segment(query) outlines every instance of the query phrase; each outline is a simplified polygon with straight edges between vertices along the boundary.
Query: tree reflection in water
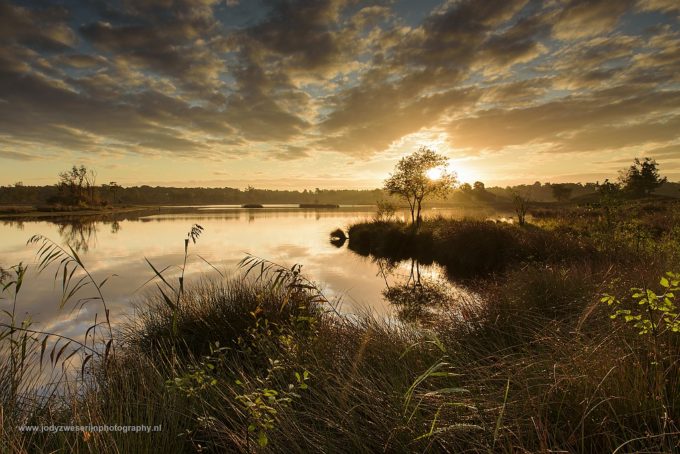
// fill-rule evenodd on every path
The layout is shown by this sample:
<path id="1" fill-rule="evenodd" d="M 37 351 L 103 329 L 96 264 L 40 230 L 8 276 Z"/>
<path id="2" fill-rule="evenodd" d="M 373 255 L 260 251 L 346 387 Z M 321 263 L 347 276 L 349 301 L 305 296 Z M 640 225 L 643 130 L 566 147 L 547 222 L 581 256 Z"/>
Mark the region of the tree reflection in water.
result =
<path id="1" fill-rule="evenodd" d="M 385 280 L 386 288 L 383 292 L 384 298 L 396 307 L 397 315 L 402 321 L 418 322 L 426 324 L 432 321 L 437 313 L 454 298 L 449 284 L 442 280 L 423 276 L 420 267 L 420 263 L 415 259 L 411 259 L 409 275 L 405 282 L 390 286 L 387 278 L 396 272 L 400 262 L 391 262 L 386 259 L 376 259 L 379 268 L 379 272 Z"/>
<path id="2" fill-rule="evenodd" d="M 7 219 L 3 220 L 2 219 L 2 224 L 10 227 L 15 228 L 18 230 L 24 230 L 24 222 L 20 220 Z"/>
<path id="3" fill-rule="evenodd" d="M 97 227 L 96 222 L 81 220 L 83 219 L 77 219 L 57 224 L 57 229 L 63 243 L 67 244 L 77 252 L 88 252 L 91 244 L 96 243 L 97 231 Z"/>
<path id="4" fill-rule="evenodd" d="M 62 243 L 70 245 L 77 253 L 85 253 L 89 251 L 91 247 L 95 245 L 97 241 L 97 235 L 100 225 L 110 226 L 110 233 L 115 234 L 121 230 L 121 226 L 118 220 L 96 220 L 84 218 L 72 218 L 74 219 L 63 220 L 56 222 L 58 232 L 60 236 Z"/>

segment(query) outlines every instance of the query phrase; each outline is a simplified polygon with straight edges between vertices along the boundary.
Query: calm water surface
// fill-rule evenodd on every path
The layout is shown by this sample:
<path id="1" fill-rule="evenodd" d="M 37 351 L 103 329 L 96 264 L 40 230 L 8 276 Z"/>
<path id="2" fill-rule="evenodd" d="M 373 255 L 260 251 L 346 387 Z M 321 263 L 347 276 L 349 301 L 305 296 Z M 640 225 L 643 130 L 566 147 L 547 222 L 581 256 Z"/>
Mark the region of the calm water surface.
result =
<path id="1" fill-rule="evenodd" d="M 64 222 L 31 221 L 22 223 L 0 220 L 0 266 L 7 267 L 22 262 L 30 268 L 16 308 L 20 316 L 29 315 L 38 328 L 72 336 L 82 334 L 102 309 L 95 302 L 79 311 L 73 311 L 73 303 L 59 310 L 61 283 L 53 280 L 55 268 L 40 275 L 36 275 L 35 246 L 26 246 L 26 241 L 34 234 L 43 235 L 61 244 L 71 244 L 97 281 L 113 275 L 103 289 L 114 320 L 119 321 L 132 314 L 134 304 L 142 301 L 145 293 L 153 290 L 154 284 L 143 286 L 154 275 L 144 258 L 149 259 L 158 269 L 181 264 L 183 257 L 183 241 L 192 225 L 198 223 L 205 229 L 195 245 L 190 245 L 187 278 L 188 285 L 205 276 L 220 277 L 199 255 L 228 276 L 237 273 L 236 265 L 248 253 L 288 266 L 302 264 L 304 274 L 320 285 L 327 297 L 341 299 L 340 310 L 349 313 L 368 310 L 380 316 L 390 314 L 390 305 L 382 297 L 386 281 L 377 264 L 348 250 L 346 246 L 336 247 L 329 242 L 329 233 L 338 227 L 344 229 L 353 223 L 371 218 L 374 214 L 374 207 L 343 207 L 339 209 L 300 209 L 281 206 L 250 210 L 231 207 L 207 206 L 187 212 L 162 208 L 157 212 L 111 220 Z M 459 217 L 464 215 L 487 217 L 490 213 L 440 209 L 425 213 Z M 404 263 L 387 277 L 389 283 L 405 279 L 409 272 L 410 264 Z M 436 277 L 440 271 L 435 267 L 423 267 L 421 272 Z M 0 300 L 1 307 L 10 304 L 7 300 Z M 83 292 L 80 297 L 90 296 L 91 292 Z"/>

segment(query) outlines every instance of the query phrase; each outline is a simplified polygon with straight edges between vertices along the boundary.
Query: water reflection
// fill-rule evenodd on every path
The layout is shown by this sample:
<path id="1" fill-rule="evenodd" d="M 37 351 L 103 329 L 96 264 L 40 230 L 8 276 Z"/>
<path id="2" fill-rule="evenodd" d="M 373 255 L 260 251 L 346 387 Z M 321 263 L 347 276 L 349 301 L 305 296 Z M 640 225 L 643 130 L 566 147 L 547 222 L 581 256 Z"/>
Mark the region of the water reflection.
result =
<path id="1" fill-rule="evenodd" d="M 89 251 L 90 245 L 96 243 L 97 235 L 97 222 L 78 220 L 74 220 L 69 222 L 57 224 L 57 231 L 59 234 L 62 243 L 70 245 L 76 252 L 80 253 Z"/>
<path id="2" fill-rule="evenodd" d="M 430 268 L 425 276 L 422 271 L 420 262 L 416 259 L 402 262 L 396 262 L 384 258 L 375 260 L 385 283 L 385 288 L 382 293 L 385 299 L 395 307 L 398 318 L 404 321 L 415 322 L 426 324 L 434 320 L 436 314 L 452 301 L 457 289 L 450 283 L 444 280 L 437 271 Z M 408 277 L 396 283 L 389 285 L 389 277 L 395 274 L 399 268 L 403 268 L 405 265 L 409 270 Z"/>
<path id="3" fill-rule="evenodd" d="M 2 224 L 9 227 L 15 228 L 19 230 L 24 230 L 24 222 L 20 220 L 7 219 L 3 219 L 5 220 L 2 220 Z"/>
<path id="4" fill-rule="evenodd" d="M 122 228 L 120 220 L 114 219 L 72 218 L 67 220 L 61 220 L 54 222 L 62 244 L 71 246 L 76 252 L 81 253 L 88 252 L 90 248 L 96 244 L 97 240 L 97 234 L 100 227 L 107 227 L 110 233 L 116 235 Z"/>
<path id="5" fill-rule="evenodd" d="M 54 282 L 54 273 L 36 274 L 35 248 L 25 246 L 29 237 L 39 234 L 74 248 L 97 282 L 111 276 L 104 291 L 114 324 L 124 320 L 133 313 L 133 302 L 144 304 L 145 294 L 154 290 L 145 286 L 135 293 L 154 274 L 145 261 L 146 257 L 159 269 L 181 265 L 183 256 L 183 242 L 188 228 L 195 223 L 201 224 L 206 230 L 197 243 L 191 247 L 186 276 L 188 285 L 203 278 L 217 276 L 203 258 L 226 275 L 234 275 L 237 263 L 248 253 L 274 261 L 283 265 L 303 264 L 306 276 L 320 284 L 328 298 L 342 298 L 341 311 L 350 312 L 369 310 L 379 316 L 392 315 L 395 308 L 383 295 L 387 282 L 391 288 L 396 288 L 411 275 L 410 263 L 387 264 L 357 255 L 348 249 L 340 238 L 330 244 L 329 232 L 369 219 L 374 215 L 374 207 L 353 207 L 334 210 L 309 210 L 293 208 L 251 210 L 250 214 L 238 209 L 183 210 L 174 208 L 96 217 L 70 217 L 4 222 L 0 223 L 0 267 L 6 269 L 21 262 L 30 266 L 18 303 L 19 311 L 30 315 L 40 329 L 81 337 L 96 315 L 96 306 L 88 306 L 74 314 L 59 308 L 59 284 Z M 410 289 L 426 288 L 426 279 L 438 277 L 440 269 L 414 263 Z M 439 209 L 438 214 L 460 215 L 457 211 L 444 212 Z M 86 292 L 79 297 L 94 296 Z"/>
<path id="6" fill-rule="evenodd" d="M 345 233 L 342 229 L 337 229 L 330 233 L 330 244 L 337 248 L 343 247 L 348 239 Z"/>

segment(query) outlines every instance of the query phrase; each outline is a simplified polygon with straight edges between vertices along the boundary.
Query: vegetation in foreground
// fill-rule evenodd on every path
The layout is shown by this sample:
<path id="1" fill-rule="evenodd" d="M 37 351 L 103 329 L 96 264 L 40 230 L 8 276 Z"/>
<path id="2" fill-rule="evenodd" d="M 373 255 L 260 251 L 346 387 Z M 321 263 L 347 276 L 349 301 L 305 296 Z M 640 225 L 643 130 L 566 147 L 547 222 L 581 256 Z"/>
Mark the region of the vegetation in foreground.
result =
<path id="1" fill-rule="evenodd" d="M 79 377 L 61 378 L 61 393 L 35 394 L 28 385 L 37 375 L 27 365 L 44 355 L 57 365 L 70 350 L 41 348 L 40 342 L 26 341 L 20 326 L 4 331 L 0 396 L 2 400 L 2 445 L 15 452 L 302 452 L 317 451 L 330 452 L 673 452 L 680 449 L 680 339 L 676 298 L 679 276 L 665 271 L 680 268 L 679 207 L 642 202 L 612 210 L 542 213 L 537 225 L 525 227 L 446 220 L 425 221 L 422 227 L 481 236 L 480 244 L 487 243 L 486 235 L 509 235 L 514 248 L 544 245 L 543 254 L 519 256 L 483 279 L 481 302 L 458 298 L 440 302 L 441 310 L 427 324 L 380 321 L 368 316 L 340 317 L 315 286 L 301 277 L 299 266 L 289 270 L 250 257 L 244 264 L 251 275 L 225 281 L 206 281 L 173 294 L 161 281 L 161 292 L 149 298 L 132 324 L 115 336 L 114 348 L 97 354 L 85 350 Z M 149 433 L 91 432 L 29 433 L 16 430 L 18 425 L 162 425 L 162 431 Z M 594 254 L 554 261 L 551 251 L 561 241 L 592 247 Z M 478 255 L 477 249 L 467 247 L 456 250 L 459 255 Z M 555 237 L 550 241 L 524 240 L 522 235 Z M 15 290 L 17 279 L 5 279 L 7 294 Z M 109 332 L 102 330 L 102 342 L 109 348 Z"/>

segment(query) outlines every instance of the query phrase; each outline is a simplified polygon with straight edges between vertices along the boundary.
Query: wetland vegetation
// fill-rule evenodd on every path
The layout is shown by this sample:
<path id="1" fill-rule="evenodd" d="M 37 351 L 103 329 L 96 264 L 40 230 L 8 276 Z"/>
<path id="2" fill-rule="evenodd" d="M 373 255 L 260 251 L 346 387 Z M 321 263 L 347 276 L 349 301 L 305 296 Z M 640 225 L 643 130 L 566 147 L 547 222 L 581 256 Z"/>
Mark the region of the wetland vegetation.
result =
<path id="1" fill-rule="evenodd" d="M 412 264 L 407 281 L 385 286 L 384 296 L 396 309 L 396 317 L 379 318 L 367 313 L 347 314 L 296 266 L 286 267 L 248 255 L 232 278 L 213 274 L 187 284 L 184 279 L 187 255 L 202 239 L 203 227 L 195 225 L 178 245 L 185 259 L 172 279 L 160 266 L 147 261 L 156 291 L 148 294 L 128 323 L 111 326 L 104 281 L 93 279 L 76 248 L 36 236 L 30 243 L 38 252 L 38 265 L 54 275 L 66 306 L 83 304 L 77 293 L 87 286 L 96 295 L 84 302 L 102 307 L 83 340 L 42 331 L 20 315 L 25 267 L 4 269 L 0 383 L 2 445 L 12 452 L 310 452 L 653 452 L 676 452 L 680 447 L 680 330 L 676 296 L 680 285 L 680 209 L 678 201 L 646 195 L 634 198 L 607 187 L 594 200 L 528 207 L 525 224 L 489 220 L 430 217 L 399 220 L 384 202 L 373 219 L 332 231 L 332 241 L 376 262 L 387 276 L 402 260 Z M 17 430 L 18 426 L 103 425 L 160 425 L 159 432 L 135 433 L 87 431 L 47 433 Z M 447 278 L 466 291 L 457 292 L 420 270 L 421 265 L 435 262 L 445 269 Z"/>

